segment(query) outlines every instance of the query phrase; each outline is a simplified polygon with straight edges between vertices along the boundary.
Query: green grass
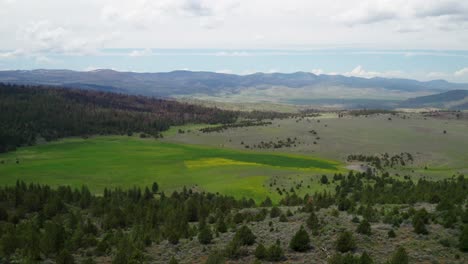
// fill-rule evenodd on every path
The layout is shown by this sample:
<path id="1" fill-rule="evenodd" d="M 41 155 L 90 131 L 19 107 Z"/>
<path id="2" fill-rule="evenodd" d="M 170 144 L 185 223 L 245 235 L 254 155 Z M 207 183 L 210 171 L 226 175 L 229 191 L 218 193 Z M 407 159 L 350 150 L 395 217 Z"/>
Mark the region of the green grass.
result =
<path id="1" fill-rule="evenodd" d="M 101 193 L 105 187 L 114 187 L 149 186 L 155 181 L 159 183 L 162 189 L 169 192 L 184 187 L 232 195 L 239 198 L 244 196 L 259 201 L 268 196 L 277 201 L 280 197 L 268 184 L 271 177 L 285 177 L 298 180 L 307 177 L 315 177 L 322 174 L 329 174 L 344 170 L 339 163 L 314 157 L 286 154 L 260 153 L 256 152 L 164 142 L 151 139 L 140 139 L 135 137 L 115 136 L 101 136 L 88 139 L 72 138 L 46 144 L 21 148 L 17 151 L 0 155 L 0 161 L 5 161 L 0 166 L 0 184 L 13 185 L 18 179 L 26 181 L 47 184 L 55 186 L 62 185 L 80 186 L 85 184 L 96 193 Z M 20 164 L 15 164 L 17 158 Z M 291 188 L 285 184 L 284 188 Z"/>
<path id="2" fill-rule="evenodd" d="M 326 113 L 319 117 L 301 120 L 290 119 L 274 120 L 272 125 L 259 127 L 234 128 L 226 130 L 221 133 L 201 133 L 197 132 L 168 136 L 163 140 L 174 142 L 227 147 L 234 149 L 245 149 L 245 145 L 252 145 L 261 142 L 284 140 L 288 137 L 297 139 L 300 143 L 295 147 L 267 150 L 276 152 L 316 156 L 344 162 L 349 154 L 358 154 L 373 155 L 385 153 L 392 155 L 407 152 L 411 153 L 415 159 L 414 163 L 398 169 L 397 174 L 408 174 L 417 178 L 427 176 L 433 179 L 438 179 L 450 177 L 454 174 L 468 174 L 468 124 L 465 120 L 424 118 L 421 114 L 413 113 L 402 114 L 408 118 L 388 115 L 379 115 L 338 118 L 336 114 Z M 318 135 L 313 135 L 307 131 L 313 130 L 317 131 Z M 388 120 L 389 116 L 393 120 Z M 442 132 L 446 130 L 446 135 Z M 313 144 L 314 140 L 318 144 Z M 424 169 L 427 165 L 428 169 Z"/>

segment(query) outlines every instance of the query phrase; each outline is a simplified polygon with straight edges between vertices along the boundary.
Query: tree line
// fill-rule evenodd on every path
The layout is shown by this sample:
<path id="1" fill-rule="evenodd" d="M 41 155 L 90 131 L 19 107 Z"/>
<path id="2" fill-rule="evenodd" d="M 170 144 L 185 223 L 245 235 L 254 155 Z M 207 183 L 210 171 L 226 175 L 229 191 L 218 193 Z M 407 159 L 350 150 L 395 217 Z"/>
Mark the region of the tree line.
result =
<path id="1" fill-rule="evenodd" d="M 58 263 L 73 263 L 76 255 L 92 264 L 92 258 L 99 256 L 111 256 L 114 263 L 143 263 L 150 258 L 145 249 L 152 244 L 167 241 L 171 244 L 178 244 L 181 239 L 197 239 L 200 244 L 210 244 L 218 233 L 235 232 L 231 241 L 220 251 L 212 252 L 208 259 L 238 259 L 250 254 L 245 247 L 256 244 L 255 255 L 258 260 L 277 261 L 285 260 L 285 249 L 278 241 L 267 245 L 257 243 L 255 231 L 246 226 L 250 222 L 263 221 L 267 218 L 279 218 L 279 222 L 287 222 L 294 212 L 276 207 L 269 198 L 257 205 L 252 199 L 239 199 L 214 193 L 196 192 L 186 188 L 168 195 L 161 191 L 157 183 L 144 188 L 135 187 L 127 189 L 104 189 L 103 194 L 98 196 L 91 193 L 87 187 L 75 188 L 64 186 L 53 188 L 47 185 L 29 184 L 19 181 L 13 186 L 0 187 L 0 262 L 19 261 L 32 263 L 47 260 L 54 260 Z M 289 249 L 298 252 L 308 251 L 314 247 L 309 235 L 319 236 L 326 225 L 317 215 L 323 208 L 331 208 L 333 216 L 343 210 L 354 216 L 352 222 L 358 223 L 356 230 L 348 230 L 340 235 L 336 242 L 336 254 L 329 258 L 329 263 L 368 263 L 369 255 L 357 256 L 351 253 L 357 246 L 353 237 L 357 234 L 372 236 L 371 223 L 382 222 L 393 226 L 387 235 L 394 238 L 397 230 L 403 222 L 411 222 L 415 234 L 426 235 L 432 231 L 426 226 L 431 223 L 452 229 L 452 233 L 459 234 L 458 246 L 461 251 L 468 251 L 468 210 L 466 206 L 468 182 L 463 176 L 433 182 L 422 179 L 416 182 L 392 178 L 387 175 L 375 176 L 371 174 L 351 172 L 347 175 L 337 174 L 332 178 L 337 184 L 335 193 L 319 192 L 300 197 L 294 192 L 283 197 L 280 204 L 286 206 L 299 206 L 300 211 L 310 215 L 289 243 Z M 419 202 L 436 204 L 435 212 L 429 212 L 424 209 L 415 209 L 412 205 Z M 378 210 L 379 204 L 391 205 Z M 404 256 L 407 252 L 399 252 Z"/>
<path id="2" fill-rule="evenodd" d="M 0 84 L 0 146 L 0 153 L 13 150 L 22 145 L 32 145 L 40 138 L 48 141 L 70 136 L 85 136 L 99 134 L 131 134 L 136 131 L 155 137 L 159 137 L 161 131 L 167 130 L 171 125 L 180 125 L 188 123 L 197 123 L 222 124 L 236 122 L 239 112 L 221 110 L 216 108 L 210 108 L 167 100 L 139 96 L 135 96 L 104 92 L 40 86 L 32 86 Z"/>

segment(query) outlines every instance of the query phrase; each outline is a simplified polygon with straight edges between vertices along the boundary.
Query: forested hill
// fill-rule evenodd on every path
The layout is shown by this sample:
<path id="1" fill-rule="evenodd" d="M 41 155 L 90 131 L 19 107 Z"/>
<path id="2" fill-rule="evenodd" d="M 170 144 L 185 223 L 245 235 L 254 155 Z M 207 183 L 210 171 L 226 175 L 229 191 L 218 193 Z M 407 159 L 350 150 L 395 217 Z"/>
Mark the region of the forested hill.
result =
<path id="1" fill-rule="evenodd" d="M 235 121 L 239 113 L 235 112 L 187 104 L 174 101 L 104 92 L 37 86 L 25 86 L 0 84 L 0 152 L 14 150 L 17 146 L 34 144 L 40 137 L 48 141 L 69 136 L 83 136 L 99 134 L 129 134 L 135 132 L 144 133 L 149 136 L 160 137 L 160 131 L 166 130 L 172 125 L 178 125 L 188 123 L 230 123 Z"/>

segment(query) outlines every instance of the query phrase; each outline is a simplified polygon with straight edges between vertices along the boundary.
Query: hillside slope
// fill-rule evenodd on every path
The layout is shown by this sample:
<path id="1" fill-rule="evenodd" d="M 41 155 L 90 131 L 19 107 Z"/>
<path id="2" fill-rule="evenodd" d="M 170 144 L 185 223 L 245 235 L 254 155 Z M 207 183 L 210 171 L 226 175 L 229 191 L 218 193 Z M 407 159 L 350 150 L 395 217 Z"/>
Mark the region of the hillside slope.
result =
<path id="1" fill-rule="evenodd" d="M 400 107 L 411 108 L 420 108 L 429 107 L 446 109 L 457 110 L 463 110 L 468 109 L 468 90 L 454 90 L 446 92 L 432 95 L 413 98 L 406 100 L 400 104 Z"/>
<path id="2" fill-rule="evenodd" d="M 308 72 L 284 73 L 258 73 L 247 75 L 239 75 L 208 72 L 177 71 L 161 73 L 149 73 L 121 72 L 110 70 L 99 70 L 84 72 L 65 70 L 33 70 L 31 71 L 0 71 L 0 82 L 10 83 L 33 84 L 55 85 L 96 90 L 100 90 L 122 92 L 130 94 L 166 96 L 201 94 L 211 95 L 223 92 L 228 93 L 234 93 L 247 88 L 268 88 L 273 86 L 293 88 L 310 87 L 327 87 L 370 88 L 400 91 L 443 91 L 468 88 L 468 84 L 455 84 L 440 80 L 426 82 L 404 79 L 370 78 L 347 77 L 340 75 L 316 75 Z"/>
<path id="3" fill-rule="evenodd" d="M 238 113 L 234 112 L 160 99 L 111 93 L 72 89 L 44 87 L 30 87 L 0 84 L 0 152 L 8 151 L 25 144 L 34 144 L 38 138 L 49 140 L 70 136 L 84 136 L 98 134 L 128 134 L 134 132 L 143 132 L 152 136 L 158 137 L 160 132 L 166 130 L 172 125 L 179 125 L 187 123 L 228 123 L 236 120 Z"/>

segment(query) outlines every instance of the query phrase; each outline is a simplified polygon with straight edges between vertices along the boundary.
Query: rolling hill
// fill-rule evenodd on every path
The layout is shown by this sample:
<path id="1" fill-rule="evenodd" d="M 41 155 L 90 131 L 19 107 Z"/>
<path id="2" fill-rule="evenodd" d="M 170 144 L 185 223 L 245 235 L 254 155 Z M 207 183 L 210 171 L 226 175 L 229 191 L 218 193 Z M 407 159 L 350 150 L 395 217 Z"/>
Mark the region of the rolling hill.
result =
<path id="1" fill-rule="evenodd" d="M 177 71 L 157 73 L 120 72 L 111 70 L 97 70 L 84 72 L 65 70 L 36 70 L 28 71 L 18 70 L 16 71 L 0 71 L 0 82 L 8 83 L 53 85 L 104 91 L 111 91 L 132 94 L 156 96 L 170 96 L 199 94 L 212 95 L 223 93 L 235 93 L 248 88 L 264 89 L 272 87 L 301 88 L 306 87 L 310 89 L 328 87 L 355 88 L 367 88 L 406 92 L 425 91 L 434 93 L 457 89 L 463 89 L 468 88 L 468 84 L 457 84 L 439 80 L 424 82 L 406 79 L 370 78 L 347 77 L 340 75 L 317 75 L 307 72 L 285 73 L 258 73 L 247 75 L 239 75 L 208 72 Z M 337 93 L 336 98 L 341 98 Z"/>
<path id="2" fill-rule="evenodd" d="M 431 95 L 418 97 L 409 99 L 404 101 L 400 103 L 400 107 L 409 108 L 424 108 L 426 107 L 437 108 L 455 110 L 464 110 L 468 109 L 468 90 L 453 90 L 447 92 Z"/>

